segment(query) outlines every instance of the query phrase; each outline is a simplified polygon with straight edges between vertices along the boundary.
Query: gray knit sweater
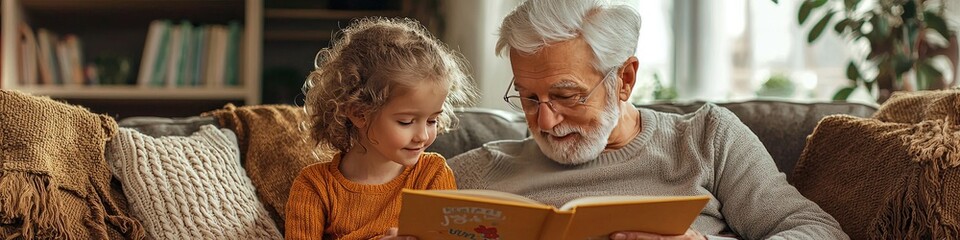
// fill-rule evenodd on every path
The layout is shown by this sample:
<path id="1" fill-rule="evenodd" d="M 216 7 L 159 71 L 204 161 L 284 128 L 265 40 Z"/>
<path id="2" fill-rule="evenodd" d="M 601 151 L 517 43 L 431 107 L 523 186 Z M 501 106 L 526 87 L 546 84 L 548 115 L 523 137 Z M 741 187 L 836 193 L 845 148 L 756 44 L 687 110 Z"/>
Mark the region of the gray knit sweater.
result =
<path id="1" fill-rule="evenodd" d="M 532 139 L 490 142 L 481 147 L 457 156 L 448 161 L 455 174 L 459 189 L 488 189 L 515 193 L 556 206 L 578 197 L 605 195 L 711 195 L 711 199 L 694 223 L 692 228 L 705 234 L 716 235 L 722 231 L 730 231 L 742 238 L 749 239 L 785 238 L 790 239 L 847 239 L 837 222 L 814 203 L 806 199 L 793 187 L 786 182 L 784 174 L 778 171 L 772 159 L 756 136 L 731 111 L 708 103 L 696 112 L 685 115 L 668 114 L 640 108 L 642 131 L 635 139 L 620 149 L 604 152 L 596 159 L 580 165 L 561 165 L 547 158 Z"/>

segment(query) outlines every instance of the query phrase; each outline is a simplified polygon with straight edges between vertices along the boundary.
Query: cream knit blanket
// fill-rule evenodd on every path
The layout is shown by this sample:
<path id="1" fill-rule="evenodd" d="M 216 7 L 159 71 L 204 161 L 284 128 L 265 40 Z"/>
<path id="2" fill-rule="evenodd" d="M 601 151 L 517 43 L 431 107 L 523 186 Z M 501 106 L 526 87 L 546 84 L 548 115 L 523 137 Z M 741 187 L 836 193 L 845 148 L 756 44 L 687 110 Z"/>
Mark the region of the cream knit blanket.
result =
<path id="1" fill-rule="evenodd" d="M 254 187 L 240 165 L 239 151 L 233 133 L 227 129 L 219 130 L 211 125 L 205 125 L 190 137 L 168 137 L 154 138 L 130 129 L 121 128 L 116 139 L 110 142 L 108 154 L 115 154 L 110 163 L 111 170 L 123 184 L 124 192 L 129 201 L 131 212 L 143 222 L 148 236 L 153 239 L 282 239 L 280 233 L 256 195 Z"/>

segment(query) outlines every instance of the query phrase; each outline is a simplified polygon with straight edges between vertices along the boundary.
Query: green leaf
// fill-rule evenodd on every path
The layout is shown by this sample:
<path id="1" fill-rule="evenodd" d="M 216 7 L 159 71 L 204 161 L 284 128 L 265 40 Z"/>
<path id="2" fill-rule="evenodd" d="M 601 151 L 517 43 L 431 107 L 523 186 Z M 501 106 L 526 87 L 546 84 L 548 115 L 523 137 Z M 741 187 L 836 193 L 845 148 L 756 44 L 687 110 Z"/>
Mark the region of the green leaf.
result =
<path id="1" fill-rule="evenodd" d="M 827 0 L 809 0 L 813 2 L 813 8 L 818 8 L 826 4 L 827 2 Z"/>
<path id="2" fill-rule="evenodd" d="M 859 4 L 860 0 L 844 0 L 844 3 L 846 10 L 851 11 L 855 9 L 858 4 Z"/>
<path id="3" fill-rule="evenodd" d="M 944 38 L 949 39 L 950 34 L 948 28 L 944 19 L 939 16 L 934 12 L 928 11 L 924 11 L 924 22 L 928 28 L 932 28 L 942 35 Z"/>
<path id="4" fill-rule="evenodd" d="M 779 4 L 778 0 L 772 0 L 775 4 Z"/>
<path id="5" fill-rule="evenodd" d="M 813 43 L 823 32 L 825 28 L 835 14 L 836 12 L 831 10 L 828 14 L 823 17 L 811 30 L 808 36 L 808 43 Z"/>
<path id="6" fill-rule="evenodd" d="M 919 64 L 917 73 L 918 75 L 918 90 L 930 90 L 931 86 L 935 86 L 937 81 L 942 81 L 943 75 L 940 71 L 931 65 L 926 62 L 922 62 L 924 63 Z"/>
<path id="7" fill-rule="evenodd" d="M 906 38 L 905 41 L 908 46 L 917 46 L 916 42 L 921 32 L 922 24 L 916 21 L 911 21 L 903 24 L 901 28 L 906 30 L 904 32 Z"/>
<path id="8" fill-rule="evenodd" d="M 824 5 L 827 1 L 828 0 L 807 0 L 802 3 L 798 12 L 798 20 L 800 24 L 804 24 L 806 20 L 809 16 L 813 9 L 818 8 Z"/>
<path id="9" fill-rule="evenodd" d="M 860 37 L 864 36 L 863 27 L 865 20 L 863 19 L 859 19 L 857 20 L 853 20 L 850 24 L 851 30 L 856 36 L 860 36 Z"/>
<path id="10" fill-rule="evenodd" d="M 846 72 L 847 79 L 848 79 L 854 82 L 855 82 L 862 77 L 856 65 L 851 61 L 848 65 Z"/>
<path id="11" fill-rule="evenodd" d="M 891 60 L 892 60 L 891 64 L 894 69 L 894 73 L 899 76 L 913 68 L 914 60 L 910 59 L 905 55 L 901 53 L 897 53 Z"/>
<path id="12" fill-rule="evenodd" d="M 843 19 L 834 26 L 834 29 L 838 35 L 843 33 L 843 31 L 851 21 L 848 19 Z"/>
<path id="13" fill-rule="evenodd" d="M 841 89 L 833 96 L 833 100 L 838 101 L 840 101 L 847 100 L 855 88 L 853 87 L 846 87 Z"/>
<path id="14" fill-rule="evenodd" d="M 882 15 L 878 15 L 871 18 L 871 23 L 873 26 L 873 31 L 870 33 L 874 33 L 879 38 L 887 38 L 890 34 L 891 30 L 890 27 L 889 22 L 886 17 Z"/>

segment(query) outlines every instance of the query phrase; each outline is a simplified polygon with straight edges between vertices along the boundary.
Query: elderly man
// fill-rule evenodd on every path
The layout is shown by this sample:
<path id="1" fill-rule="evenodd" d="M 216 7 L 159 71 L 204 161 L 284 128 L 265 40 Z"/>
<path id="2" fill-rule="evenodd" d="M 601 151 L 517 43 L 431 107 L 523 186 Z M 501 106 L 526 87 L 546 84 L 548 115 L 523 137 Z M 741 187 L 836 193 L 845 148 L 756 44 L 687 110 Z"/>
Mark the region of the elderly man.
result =
<path id="1" fill-rule="evenodd" d="M 510 104 L 525 114 L 532 139 L 492 142 L 448 160 L 461 189 L 489 189 L 516 193 L 556 206 L 577 197 L 603 195 L 711 195 L 711 199 L 686 234 L 681 236 L 659 236 L 647 233 L 621 232 L 610 234 L 612 239 L 702 239 L 730 233 L 748 239 L 784 238 L 815 239 L 847 239 L 834 219 L 788 184 L 757 137 L 728 110 L 709 104 L 694 113 L 682 116 L 635 108 L 629 102 L 639 63 L 635 55 L 640 27 L 639 13 L 626 6 L 610 5 L 594 0 L 528 0 L 515 9 L 503 22 L 497 47 L 499 54 L 509 56 L 514 76 L 504 97 Z"/>

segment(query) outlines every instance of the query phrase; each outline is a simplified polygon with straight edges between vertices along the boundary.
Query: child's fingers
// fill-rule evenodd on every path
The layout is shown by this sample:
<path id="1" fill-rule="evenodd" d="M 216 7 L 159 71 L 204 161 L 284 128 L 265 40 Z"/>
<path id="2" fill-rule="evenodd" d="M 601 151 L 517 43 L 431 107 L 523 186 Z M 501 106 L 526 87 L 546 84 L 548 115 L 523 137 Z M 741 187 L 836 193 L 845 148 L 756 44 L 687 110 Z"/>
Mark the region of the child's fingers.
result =
<path id="1" fill-rule="evenodd" d="M 379 239 L 382 240 L 416 240 L 417 238 L 409 236 L 397 236 L 398 232 L 398 228 L 394 227 L 388 230 L 385 236 Z"/>

